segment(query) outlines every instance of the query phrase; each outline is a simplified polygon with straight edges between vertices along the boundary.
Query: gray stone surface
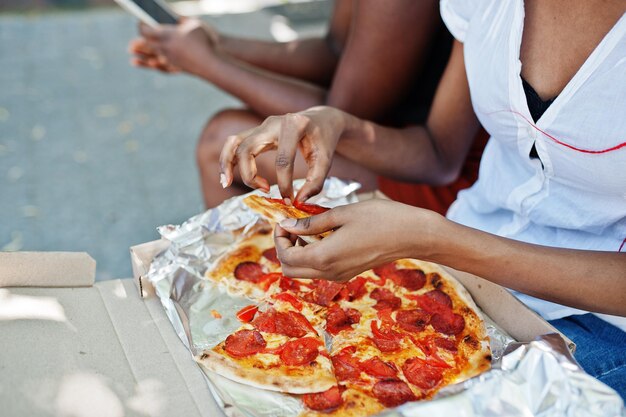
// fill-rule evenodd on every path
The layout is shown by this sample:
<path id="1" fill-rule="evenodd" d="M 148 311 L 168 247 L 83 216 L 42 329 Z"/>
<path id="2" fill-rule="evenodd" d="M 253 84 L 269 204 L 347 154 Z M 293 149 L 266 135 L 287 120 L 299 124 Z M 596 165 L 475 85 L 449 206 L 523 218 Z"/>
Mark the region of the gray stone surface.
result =
<path id="1" fill-rule="evenodd" d="M 168 76 L 131 67 L 128 63 L 127 43 L 136 33 L 136 21 L 121 10 L 105 9 L 92 11 L 49 14 L 36 17 L 23 15 L 0 15 L 0 250 L 45 250 L 88 251 L 97 261 L 97 279 L 131 276 L 128 247 L 159 237 L 154 229 L 161 224 L 178 223 L 203 210 L 195 163 L 194 150 L 197 137 L 208 117 L 223 107 L 238 105 L 236 100 L 205 82 L 182 75 Z M 221 16 L 210 19 L 218 28 L 228 32 L 269 39 L 272 11 L 261 11 L 249 14 Z M 302 27 L 302 31 L 323 31 L 322 21 L 307 21 Z"/>

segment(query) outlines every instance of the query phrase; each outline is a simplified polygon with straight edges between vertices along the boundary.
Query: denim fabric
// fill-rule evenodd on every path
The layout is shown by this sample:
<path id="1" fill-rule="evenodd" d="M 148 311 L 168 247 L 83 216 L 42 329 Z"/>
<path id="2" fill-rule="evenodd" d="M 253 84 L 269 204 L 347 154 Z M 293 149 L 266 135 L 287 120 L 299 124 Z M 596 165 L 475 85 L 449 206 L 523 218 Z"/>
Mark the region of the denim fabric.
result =
<path id="1" fill-rule="evenodd" d="M 578 346 L 574 356 L 585 371 L 596 378 L 614 389 L 626 400 L 626 333 L 618 328 L 592 314 L 586 314 L 566 317 L 550 321 L 551 324 L 568 337 Z"/>

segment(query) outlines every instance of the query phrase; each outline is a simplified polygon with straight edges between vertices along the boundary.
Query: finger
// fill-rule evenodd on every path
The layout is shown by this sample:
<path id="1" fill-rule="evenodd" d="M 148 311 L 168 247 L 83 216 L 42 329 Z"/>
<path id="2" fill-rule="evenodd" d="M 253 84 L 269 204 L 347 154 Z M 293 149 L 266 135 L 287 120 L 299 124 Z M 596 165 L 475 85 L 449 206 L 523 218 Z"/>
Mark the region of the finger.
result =
<path id="1" fill-rule="evenodd" d="M 301 115 L 293 114 L 288 114 L 281 119 L 281 124 L 278 142 L 277 153 L 275 163 L 277 178 L 277 183 L 281 196 L 285 199 L 287 204 L 291 204 L 293 197 L 293 175 L 294 165 L 298 144 L 303 134 L 307 119 Z"/>
<path id="2" fill-rule="evenodd" d="M 151 56 L 155 57 L 157 59 L 164 56 L 163 52 L 162 44 L 160 41 L 156 40 L 147 40 L 147 44 L 148 46 L 151 50 L 152 51 Z"/>
<path id="3" fill-rule="evenodd" d="M 148 64 L 147 60 L 139 58 L 132 58 L 130 61 L 132 66 L 146 68 L 150 68 L 152 67 Z"/>
<path id="4" fill-rule="evenodd" d="M 241 176 L 243 182 L 247 185 L 254 188 L 260 188 L 269 192 L 269 183 L 265 178 L 258 175 L 256 161 L 256 157 L 260 154 L 266 151 L 271 150 L 276 148 L 277 134 L 273 133 L 273 129 L 267 127 L 263 125 L 254 131 L 240 144 L 235 153 Z"/>
<path id="5" fill-rule="evenodd" d="M 129 42 L 128 52 L 132 54 L 151 55 L 155 53 L 150 47 L 147 41 L 143 38 L 136 38 Z"/>
<path id="6" fill-rule="evenodd" d="M 332 230 L 342 225 L 341 219 L 341 215 L 337 215 L 340 210 L 334 209 L 318 215 L 297 219 L 290 218 L 284 220 L 279 223 L 280 227 L 293 234 L 306 236 L 318 234 Z"/>
<path id="7" fill-rule="evenodd" d="M 233 169 L 235 164 L 237 163 L 236 158 L 236 152 L 238 147 L 243 140 L 242 135 L 232 135 L 227 138 L 223 148 L 220 154 L 220 183 L 224 189 L 225 188 L 231 185 L 233 181 Z"/>
<path id="8" fill-rule="evenodd" d="M 269 192 L 270 188 L 269 182 L 262 176 L 258 175 L 258 171 L 255 158 L 253 154 L 245 151 L 245 149 L 240 146 L 237 151 L 237 161 L 239 168 L 241 178 L 244 184 L 255 189 L 261 189 L 266 192 Z"/>
<path id="9" fill-rule="evenodd" d="M 294 236 L 278 225 L 275 228 L 274 237 L 277 256 L 281 263 L 283 275 L 290 277 L 305 278 L 312 278 L 320 276 L 320 271 L 310 267 L 308 262 L 310 257 L 307 254 L 307 248 L 294 245 Z"/>
<path id="10" fill-rule="evenodd" d="M 153 40 L 157 41 L 160 40 L 163 35 L 163 32 L 160 26 L 154 27 L 148 25 L 140 21 L 139 26 L 139 33 L 145 38 L 149 40 Z"/>
<path id="11" fill-rule="evenodd" d="M 299 237 L 286 231 L 278 225 L 277 224 L 274 230 L 274 237 L 276 241 L 276 238 L 288 238 L 291 243 L 291 246 L 295 246 L 297 244 Z"/>
<path id="12" fill-rule="evenodd" d="M 282 268 L 282 273 L 285 277 L 298 279 L 299 278 L 313 279 L 320 278 L 323 273 L 320 271 L 311 268 L 301 267 L 294 267 L 289 265 L 283 264 L 281 270 Z"/>
<path id="13" fill-rule="evenodd" d="M 309 168 L 305 182 L 298 192 L 296 198 L 299 201 L 303 202 L 316 195 L 322 191 L 324 184 L 324 182 L 330 169 L 332 160 L 325 156 L 319 156 L 313 159 Z"/>

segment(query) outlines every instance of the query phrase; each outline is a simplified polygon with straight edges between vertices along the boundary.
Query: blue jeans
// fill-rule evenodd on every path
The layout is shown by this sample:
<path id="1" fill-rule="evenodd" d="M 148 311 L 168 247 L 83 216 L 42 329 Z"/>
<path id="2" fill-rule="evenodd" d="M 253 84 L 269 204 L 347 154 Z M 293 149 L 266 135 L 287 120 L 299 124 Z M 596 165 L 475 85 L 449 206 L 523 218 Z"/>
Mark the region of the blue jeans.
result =
<path id="1" fill-rule="evenodd" d="M 584 370 L 591 375 L 617 391 L 626 402 L 626 332 L 591 314 L 583 315 L 576 315 L 550 321 L 551 324 L 568 337 L 577 345 L 576 351 L 574 356 Z"/>

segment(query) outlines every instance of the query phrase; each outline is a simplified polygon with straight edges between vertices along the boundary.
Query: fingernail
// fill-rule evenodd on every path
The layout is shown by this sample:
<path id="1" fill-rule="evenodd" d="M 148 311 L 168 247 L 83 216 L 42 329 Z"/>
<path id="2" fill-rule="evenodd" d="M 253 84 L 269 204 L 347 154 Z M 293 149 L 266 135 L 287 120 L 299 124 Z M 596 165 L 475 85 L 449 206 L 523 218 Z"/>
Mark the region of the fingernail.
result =
<path id="1" fill-rule="evenodd" d="M 285 204 L 288 205 L 292 205 L 291 199 L 289 198 L 285 198 L 283 199 Z"/>
<path id="2" fill-rule="evenodd" d="M 286 228 L 291 228 L 295 227 L 297 223 L 297 219 L 289 218 L 282 220 L 279 224 L 281 227 Z"/>
<path id="3" fill-rule="evenodd" d="M 226 177 L 224 173 L 220 173 L 220 183 L 222 187 L 222 188 L 226 188 L 228 185 Z"/>

